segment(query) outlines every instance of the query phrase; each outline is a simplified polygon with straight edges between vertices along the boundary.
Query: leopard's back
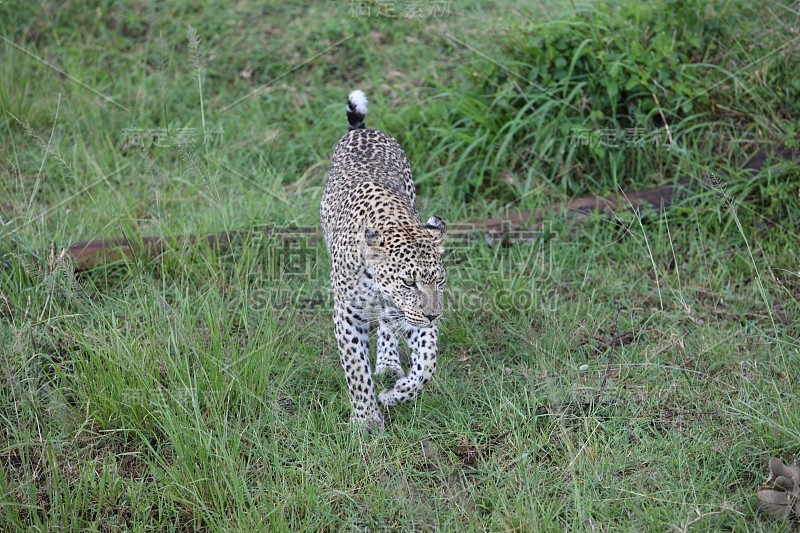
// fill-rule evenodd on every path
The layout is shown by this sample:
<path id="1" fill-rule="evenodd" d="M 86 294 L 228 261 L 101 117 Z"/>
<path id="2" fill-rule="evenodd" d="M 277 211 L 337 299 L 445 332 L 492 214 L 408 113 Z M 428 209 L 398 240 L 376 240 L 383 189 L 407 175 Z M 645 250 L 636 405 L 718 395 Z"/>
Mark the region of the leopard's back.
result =
<path id="1" fill-rule="evenodd" d="M 397 141 L 382 131 L 365 129 L 353 129 L 342 137 L 334 150 L 327 182 L 321 204 L 321 221 L 327 237 L 330 228 L 345 219 L 351 222 L 357 222 L 359 218 L 359 201 L 353 202 L 352 194 L 361 189 L 359 185 L 369 183 L 381 186 L 404 204 L 405 210 L 415 212 L 415 202 L 416 196 L 412 173 L 405 153 Z M 374 201 L 364 197 L 362 201 Z"/>

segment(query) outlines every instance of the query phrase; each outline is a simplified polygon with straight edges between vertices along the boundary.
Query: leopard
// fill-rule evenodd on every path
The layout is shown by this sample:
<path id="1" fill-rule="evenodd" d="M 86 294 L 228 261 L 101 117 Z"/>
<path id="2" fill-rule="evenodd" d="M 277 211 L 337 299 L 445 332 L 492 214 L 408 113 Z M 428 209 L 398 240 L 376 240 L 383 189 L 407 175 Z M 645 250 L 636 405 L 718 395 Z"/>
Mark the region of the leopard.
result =
<path id="1" fill-rule="evenodd" d="M 351 405 L 350 422 L 369 432 L 384 427 L 383 409 L 414 400 L 432 379 L 437 363 L 440 323 L 444 313 L 444 292 L 448 277 L 443 261 L 446 224 L 437 216 L 432 216 L 423 224 L 417 210 L 415 185 L 407 156 L 398 141 L 383 131 L 366 128 L 367 98 L 361 90 L 349 93 L 346 111 L 349 131 L 335 145 L 320 205 L 320 221 L 331 262 L 330 281 L 333 304 L 333 328 Z M 376 378 L 396 381 L 376 395 Z M 376 346 L 374 373 L 370 364 L 370 340 L 374 337 Z M 400 340 L 407 346 L 407 362 L 405 370 L 400 359 Z"/>

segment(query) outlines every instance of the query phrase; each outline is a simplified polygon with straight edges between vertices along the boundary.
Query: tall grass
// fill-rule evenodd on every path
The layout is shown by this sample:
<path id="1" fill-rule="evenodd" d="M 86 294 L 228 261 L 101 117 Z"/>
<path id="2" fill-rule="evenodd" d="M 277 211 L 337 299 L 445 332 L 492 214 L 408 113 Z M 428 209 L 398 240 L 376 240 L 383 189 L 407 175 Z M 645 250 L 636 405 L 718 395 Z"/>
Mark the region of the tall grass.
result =
<path id="1" fill-rule="evenodd" d="M 800 422 L 796 408 L 800 360 L 797 165 L 788 161 L 751 174 L 740 166 L 758 147 L 795 144 L 795 67 L 784 46 L 794 39 L 784 3 L 757 11 L 747 3 L 564 3 L 543 14 L 534 6 L 453 4 L 449 13 L 404 20 L 350 12 L 352 5 L 307 4 L 204 6 L 169 1 L 131 8 L 113 3 L 0 5 L 1 37 L 28 51 L 0 44 L 0 109 L 0 529 L 337 529 L 705 529 L 790 530 L 758 514 L 754 495 L 772 455 L 796 461 Z M 212 232 L 261 225 L 314 226 L 330 149 L 343 132 L 342 98 L 356 86 L 372 99 L 368 123 L 400 138 L 416 174 L 421 210 L 453 222 L 496 216 L 504 207 L 537 208 L 580 193 L 614 193 L 688 179 L 694 183 L 674 209 L 596 214 L 578 224 L 555 214 L 523 241 L 487 246 L 482 234 L 449 242 L 447 302 L 438 373 L 419 400 L 390 412 L 386 431 L 369 437 L 349 431 L 347 398 L 331 326 L 327 251 L 312 237 L 289 249 L 280 238 L 254 234 L 224 251 L 201 245 L 173 247 L 156 259 L 136 254 L 78 273 L 63 251 L 69 242 L 93 238 Z M 601 144 L 603 132 L 642 128 L 637 143 Z M 41 57 L 128 109 L 124 111 L 35 59 Z M 195 131 L 194 142 L 174 143 L 177 132 Z M 207 142 L 201 132 L 222 131 L 221 143 Z M 708 186 L 711 172 L 724 182 Z"/>

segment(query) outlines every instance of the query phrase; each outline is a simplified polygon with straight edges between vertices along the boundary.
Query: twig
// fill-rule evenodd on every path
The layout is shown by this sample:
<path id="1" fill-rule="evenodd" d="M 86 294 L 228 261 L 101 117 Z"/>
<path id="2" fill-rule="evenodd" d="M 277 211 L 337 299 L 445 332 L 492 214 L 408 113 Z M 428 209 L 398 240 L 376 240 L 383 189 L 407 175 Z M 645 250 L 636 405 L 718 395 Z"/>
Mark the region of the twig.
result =
<path id="1" fill-rule="evenodd" d="M 744 514 L 737 510 L 732 508 L 728 504 L 724 503 L 720 506 L 720 510 L 701 513 L 699 509 L 695 509 L 696 517 L 690 520 L 689 521 L 687 516 L 687 521 L 680 529 L 681 532 L 687 532 L 690 526 L 702 520 L 702 519 L 710 516 L 722 514 L 726 512 L 732 512 L 740 516 L 744 517 Z"/>
<path id="2" fill-rule="evenodd" d="M 600 387 L 595 397 L 594 403 L 598 402 L 606 386 L 608 376 L 613 362 L 614 348 L 616 344 L 613 341 L 618 336 L 619 325 L 621 310 L 621 303 L 619 299 L 617 301 L 617 314 L 615 326 L 612 335 L 612 342 L 610 344 L 610 349 L 607 364 Z"/>
<path id="3" fill-rule="evenodd" d="M 671 146 L 674 144 L 670 129 L 667 121 L 661 107 L 658 99 L 655 93 L 651 93 L 658 108 L 659 113 L 665 126 L 666 132 Z"/>
<path id="4" fill-rule="evenodd" d="M 596 352 L 600 352 L 602 348 L 606 349 L 610 346 L 620 346 L 632 343 L 638 337 L 645 333 L 650 332 L 658 331 L 658 329 L 654 327 L 648 327 L 637 330 L 636 329 L 621 333 L 614 337 L 609 342 L 604 342 L 602 338 L 596 337 L 585 339 L 580 342 L 580 346 L 584 346 L 593 341 L 601 343 L 601 345 L 596 348 Z"/>
<path id="5" fill-rule="evenodd" d="M 713 307 L 705 306 L 700 306 L 699 309 L 711 313 L 728 317 L 736 317 L 743 316 L 746 318 L 766 319 L 770 316 L 762 314 L 749 312 L 739 313 Z"/>
<path id="6" fill-rule="evenodd" d="M 587 414 L 594 408 L 601 406 L 609 407 L 618 405 L 617 400 L 606 401 L 599 404 L 597 401 L 585 402 L 574 401 L 562 403 L 548 404 L 539 406 L 535 411 L 534 416 L 543 416 L 555 414 L 560 411 L 566 414 L 577 411 Z M 532 417 L 528 417 L 525 422 L 526 424 Z"/>

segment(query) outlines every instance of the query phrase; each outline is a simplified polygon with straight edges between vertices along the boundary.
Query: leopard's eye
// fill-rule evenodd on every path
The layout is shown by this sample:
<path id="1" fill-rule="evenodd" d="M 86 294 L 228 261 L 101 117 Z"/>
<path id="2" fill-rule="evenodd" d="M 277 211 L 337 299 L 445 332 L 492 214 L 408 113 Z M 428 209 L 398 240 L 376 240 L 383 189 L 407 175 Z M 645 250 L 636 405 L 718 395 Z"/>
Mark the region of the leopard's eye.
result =
<path id="1" fill-rule="evenodd" d="M 414 279 L 403 279 L 402 282 L 406 287 L 408 287 L 412 288 L 416 286 L 416 283 Z"/>

